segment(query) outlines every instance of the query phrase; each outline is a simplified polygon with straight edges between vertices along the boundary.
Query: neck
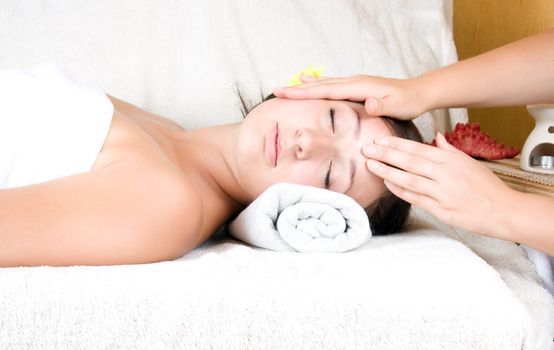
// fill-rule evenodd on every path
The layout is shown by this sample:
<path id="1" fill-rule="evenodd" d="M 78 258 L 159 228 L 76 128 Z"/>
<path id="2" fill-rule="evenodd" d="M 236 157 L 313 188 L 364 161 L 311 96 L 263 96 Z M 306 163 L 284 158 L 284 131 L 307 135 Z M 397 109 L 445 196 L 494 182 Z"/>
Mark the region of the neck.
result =
<path id="1" fill-rule="evenodd" d="M 171 137 L 177 159 L 178 165 L 183 173 L 190 174 L 192 170 L 217 193 L 237 211 L 247 205 L 248 201 L 236 178 L 235 160 L 240 123 L 235 123 L 188 131 L 179 131 L 175 137 Z"/>

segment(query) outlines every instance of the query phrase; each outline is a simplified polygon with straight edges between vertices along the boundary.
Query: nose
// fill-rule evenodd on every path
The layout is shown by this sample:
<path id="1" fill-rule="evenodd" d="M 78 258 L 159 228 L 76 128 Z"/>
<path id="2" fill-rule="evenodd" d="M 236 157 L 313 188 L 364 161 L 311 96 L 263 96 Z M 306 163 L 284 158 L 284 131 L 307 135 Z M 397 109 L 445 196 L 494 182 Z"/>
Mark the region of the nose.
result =
<path id="1" fill-rule="evenodd" d="M 295 135 L 296 157 L 301 160 L 308 159 L 316 155 L 325 156 L 335 151 L 336 147 L 334 140 L 331 136 L 324 132 L 320 132 L 316 130 L 308 128 L 301 128 L 296 131 Z"/>

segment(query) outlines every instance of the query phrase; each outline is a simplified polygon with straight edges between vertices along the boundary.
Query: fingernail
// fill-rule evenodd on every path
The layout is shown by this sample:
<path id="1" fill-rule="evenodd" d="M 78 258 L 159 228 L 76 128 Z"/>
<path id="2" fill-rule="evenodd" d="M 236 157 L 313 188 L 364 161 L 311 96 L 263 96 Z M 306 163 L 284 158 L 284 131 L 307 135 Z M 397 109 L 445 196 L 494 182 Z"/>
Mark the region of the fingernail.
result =
<path id="1" fill-rule="evenodd" d="M 379 145 L 388 146 L 389 144 L 389 140 L 386 138 L 376 138 L 375 140 L 374 138 L 374 143 Z"/>
<path id="2" fill-rule="evenodd" d="M 367 161 L 367 165 L 370 169 L 375 170 L 376 170 L 380 167 L 380 163 L 374 160 L 370 160 L 372 159 L 368 160 Z"/>
<path id="3" fill-rule="evenodd" d="M 377 99 L 373 98 L 372 99 L 371 104 L 372 108 L 376 111 L 378 110 L 378 104 Z"/>
<path id="4" fill-rule="evenodd" d="M 372 155 L 376 153 L 376 148 L 373 146 L 365 146 L 364 145 L 363 150 L 366 155 Z"/>

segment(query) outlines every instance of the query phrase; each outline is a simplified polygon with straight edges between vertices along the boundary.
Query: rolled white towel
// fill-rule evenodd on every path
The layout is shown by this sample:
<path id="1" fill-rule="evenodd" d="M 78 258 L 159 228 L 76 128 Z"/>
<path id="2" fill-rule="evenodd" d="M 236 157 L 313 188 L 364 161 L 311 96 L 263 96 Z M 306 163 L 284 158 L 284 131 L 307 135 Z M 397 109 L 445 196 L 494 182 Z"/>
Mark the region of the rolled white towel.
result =
<path id="1" fill-rule="evenodd" d="M 230 234 L 238 239 L 255 246 L 268 249 L 282 251 L 315 252 L 343 252 L 356 248 L 370 240 L 371 232 L 367 215 L 362 207 L 352 198 L 344 194 L 310 186 L 286 183 L 280 183 L 271 186 L 238 215 L 229 226 Z"/>

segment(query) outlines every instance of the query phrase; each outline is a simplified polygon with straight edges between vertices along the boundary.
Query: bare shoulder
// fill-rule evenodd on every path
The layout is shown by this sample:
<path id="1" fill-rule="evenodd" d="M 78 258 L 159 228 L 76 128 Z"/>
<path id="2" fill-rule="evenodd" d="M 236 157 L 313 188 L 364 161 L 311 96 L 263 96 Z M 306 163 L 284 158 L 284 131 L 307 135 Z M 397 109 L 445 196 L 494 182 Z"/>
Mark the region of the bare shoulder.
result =
<path id="1" fill-rule="evenodd" d="M 161 124 L 171 129 L 178 130 L 184 130 L 184 128 L 176 122 L 166 117 L 156 114 L 147 111 L 141 108 L 130 103 L 117 98 L 113 96 L 107 95 L 110 100 L 114 106 L 116 110 L 128 116 Z"/>

